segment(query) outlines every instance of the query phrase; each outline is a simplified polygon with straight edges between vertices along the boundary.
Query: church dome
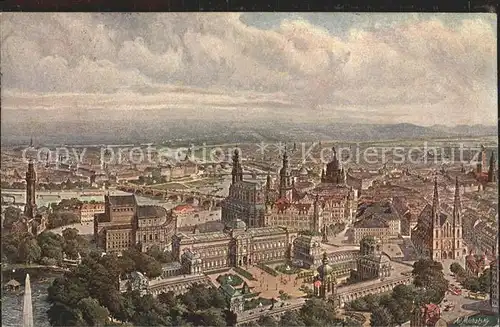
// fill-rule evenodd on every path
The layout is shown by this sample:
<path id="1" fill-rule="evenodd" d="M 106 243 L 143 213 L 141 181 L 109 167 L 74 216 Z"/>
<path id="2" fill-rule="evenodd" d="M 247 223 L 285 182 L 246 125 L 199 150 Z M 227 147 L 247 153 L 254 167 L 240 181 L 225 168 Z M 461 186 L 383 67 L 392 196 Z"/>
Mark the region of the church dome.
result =
<path id="1" fill-rule="evenodd" d="M 232 227 L 234 229 L 246 229 L 247 225 L 246 224 L 243 220 L 239 219 L 237 219 L 233 222 Z"/>
<path id="2" fill-rule="evenodd" d="M 303 166 L 302 166 L 299 172 L 300 175 L 303 176 L 307 176 L 308 174 L 308 173 L 307 169 Z"/>

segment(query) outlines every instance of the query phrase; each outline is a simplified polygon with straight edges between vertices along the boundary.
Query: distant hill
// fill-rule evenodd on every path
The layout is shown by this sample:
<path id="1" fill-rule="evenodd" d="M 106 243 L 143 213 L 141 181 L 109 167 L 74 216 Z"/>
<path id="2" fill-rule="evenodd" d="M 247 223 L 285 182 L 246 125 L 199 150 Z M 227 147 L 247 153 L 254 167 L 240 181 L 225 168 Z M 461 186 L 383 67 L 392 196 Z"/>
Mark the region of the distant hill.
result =
<path id="1" fill-rule="evenodd" d="M 3 145 L 19 145 L 28 144 L 31 136 L 37 144 L 50 145 L 73 144 L 136 144 L 152 142 L 157 143 L 168 141 L 170 145 L 209 144 L 244 142 L 279 141 L 288 142 L 292 141 L 307 142 L 322 140 L 359 141 L 451 137 L 485 136 L 497 135 L 497 126 L 463 125 L 452 127 L 437 125 L 427 127 L 404 123 L 397 124 L 335 123 L 304 123 L 288 121 L 245 119 L 233 121 L 222 116 L 214 120 L 193 119 L 187 118 L 179 119 L 154 111 L 130 119 L 131 116 L 123 111 L 121 117 L 116 113 L 111 117 L 102 116 L 98 110 L 86 112 L 84 116 L 62 118 L 49 115 L 34 119 L 11 121 L 2 120 L 1 139 Z M 21 116 L 27 113 L 20 111 Z M 123 121 L 123 117 L 130 118 Z M 197 117 L 193 114 L 188 117 Z"/>
<path id="2" fill-rule="evenodd" d="M 441 125 L 434 125 L 430 127 L 432 129 L 438 132 L 446 133 L 450 135 L 467 136 L 474 136 L 495 135 L 499 132 L 497 126 L 487 126 L 478 124 L 476 125 L 459 125 L 452 127 Z"/>

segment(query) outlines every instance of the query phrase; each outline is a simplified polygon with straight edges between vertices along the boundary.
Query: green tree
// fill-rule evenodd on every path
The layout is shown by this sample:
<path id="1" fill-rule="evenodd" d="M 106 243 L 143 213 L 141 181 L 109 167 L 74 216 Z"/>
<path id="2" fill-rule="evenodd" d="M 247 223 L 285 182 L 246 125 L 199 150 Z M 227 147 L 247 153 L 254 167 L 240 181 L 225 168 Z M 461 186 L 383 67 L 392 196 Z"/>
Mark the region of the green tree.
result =
<path id="1" fill-rule="evenodd" d="M 414 285 L 427 291 L 423 298 L 424 303 L 440 303 L 442 299 L 443 299 L 448 288 L 448 282 L 444 276 L 442 264 L 430 259 L 422 259 L 414 263 L 412 274 L 414 278 Z"/>
<path id="2" fill-rule="evenodd" d="M 466 274 L 466 272 L 464 268 L 457 262 L 453 262 L 450 266 L 450 271 L 456 275 L 459 276 L 465 276 Z"/>
<path id="3" fill-rule="evenodd" d="M 11 263 L 24 262 L 23 258 L 22 258 L 19 250 L 23 242 L 31 236 L 27 233 L 7 233 L 4 235 L 2 235 L 2 241 L 1 239 L 2 247 L 2 254 L 7 260 L 7 261 Z"/>
<path id="4" fill-rule="evenodd" d="M 175 293 L 171 291 L 167 291 L 169 292 L 164 293 L 166 292 L 161 293 L 158 295 L 158 299 L 160 302 L 168 307 L 175 307 L 177 304 Z"/>
<path id="5" fill-rule="evenodd" d="M 78 229 L 74 228 L 67 228 L 62 231 L 62 235 L 65 241 L 76 240 L 78 235 Z"/>
<path id="6" fill-rule="evenodd" d="M 51 306 L 47 312 L 47 313 L 51 326 L 61 327 L 72 326 L 85 326 L 85 323 L 81 317 L 83 315 L 79 309 L 71 307 L 59 302 L 54 302 Z"/>
<path id="7" fill-rule="evenodd" d="M 411 313 L 416 294 L 416 288 L 412 285 L 397 285 L 393 290 L 391 299 L 387 302 L 387 307 L 389 311 L 392 315 L 396 324 L 402 324 L 411 319 Z"/>
<path id="8" fill-rule="evenodd" d="M 391 327 L 396 325 L 390 312 L 387 308 L 382 307 L 378 307 L 373 310 L 373 311 L 371 315 L 370 325 L 374 327 L 386 326 Z"/>
<path id="9" fill-rule="evenodd" d="M 171 253 L 172 252 L 163 251 L 160 249 L 158 245 L 154 245 L 150 247 L 146 253 L 150 256 L 154 258 L 156 260 L 162 263 L 169 263 L 174 261 L 174 259 Z"/>
<path id="10" fill-rule="evenodd" d="M 224 327 L 226 326 L 226 322 L 225 318 L 220 309 L 214 308 L 209 308 L 209 309 L 201 311 L 198 315 L 197 319 L 192 322 L 198 325 L 205 326 Z"/>
<path id="11" fill-rule="evenodd" d="M 271 327 L 277 327 L 278 325 L 278 323 L 274 317 L 267 315 L 263 315 L 257 320 L 257 324 L 260 326 Z"/>
<path id="12" fill-rule="evenodd" d="M 41 249 L 41 256 L 46 258 L 53 259 L 58 263 L 62 262 L 63 254 L 63 249 L 64 239 L 59 235 L 55 234 L 51 232 L 45 231 L 37 236 L 37 242 Z"/>
<path id="13" fill-rule="evenodd" d="M 22 262 L 29 264 L 31 264 L 37 262 L 41 259 L 41 249 L 37 243 L 36 239 L 35 239 L 31 237 L 28 237 L 24 239 L 24 241 L 20 244 L 19 251 L 19 256 Z"/>
<path id="14" fill-rule="evenodd" d="M 279 326 L 285 327 L 289 326 L 296 327 L 303 327 L 307 326 L 305 324 L 298 313 L 294 311 L 286 311 L 281 318 L 279 322 Z"/>
<path id="15" fill-rule="evenodd" d="M 336 316 L 336 309 L 332 303 L 316 298 L 312 298 L 307 300 L 301 309 L 299 313 L 302 320 L 306 326 L 329 326 L 337 323 L 341 320 Z"/>
<path id="16" fill-rule="evenodd" d="M 13 206 L 8 206 L 10 207 L 5 208 L 3 212 L 4 214 L 4 219 L 3 223 L 2 228 L 9 230 L 15 222 L 19 221 L 23 215 L 21 209 L 18 208 Z"/>
<path id="17" fill-rule="evenodd" d="M 88 326 L 104 326 L 108 319 L 109 312 L 106 308 L 101 306 L 97 300 L 89 297 L 80 300 L 78 304 L 78 308 L 82 314 L 82 318 Z"/>
<path id="18" fill-rule="evenodd" d="M 478 279 L 479 285 L 479 291 L 487 293 L 490 292 L 491 286 L 491 269 L 489 268 L 487 269 L 486 269 Z"/>

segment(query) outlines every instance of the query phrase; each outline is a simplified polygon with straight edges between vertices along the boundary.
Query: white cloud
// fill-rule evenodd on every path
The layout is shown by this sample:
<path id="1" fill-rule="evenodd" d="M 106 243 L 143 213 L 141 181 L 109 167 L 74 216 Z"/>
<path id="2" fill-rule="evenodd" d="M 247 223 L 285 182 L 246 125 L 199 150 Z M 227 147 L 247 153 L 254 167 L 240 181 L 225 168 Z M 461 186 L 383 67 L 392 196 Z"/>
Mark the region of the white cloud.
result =
<path id="1" fill-rule="evenodd" d="M 496 118 L 496 22 L 487 16 L 461 20 L 458 16 L 451 25 L 438 18 L 424 19 L 420 16 L 408 15 L 408 20 L 369 27 L 365 24 L 350 27 L 342 37 L 331 30 L 291 16 L 273 29 L 262 29 L 244 24 L 237 13 L 184 14 L 33 14 L 3 13 L 2 18 L 2 68 L 4 89 L 32 93 L 40 92 L 57 93 L 78 93 L 88 106 L 104 104 L 87 93 L 107 94 L 122 106 L 124 98 L 137 106 L 196 105 L 192 100 L 175 102 L 180 97 L 168 98 L 150 95 L 153 91 L 173 85 L 217 89 L 219 93 L 227 92 L 228 96 L 213 102 L 231 104 L 238 99 L 235 92 L 246 91 L 255 96 L 272 99 L 278 91 L 287 104 L 275 110 L 278 114 L 299 105 L 305 113 L 320 106 L 336 119 L 346 106 L 362 115 L 368 106 L 384 117 L 425 124 L 434 123 L 442 113 L 452 123 L 493 123 Z M 134 98 L 123 97 L 117 90 L 127 90 L 135 94 Z M 23 97 L 9 103 L 22 106 L 28 101 Z M 192 98 L 199 97 L 200 92 L 193 92 Z M 204 98 L 201 102 L 207 105 L 211 102 Z M 55 100 L 54 106 L 64 104 Z"/>

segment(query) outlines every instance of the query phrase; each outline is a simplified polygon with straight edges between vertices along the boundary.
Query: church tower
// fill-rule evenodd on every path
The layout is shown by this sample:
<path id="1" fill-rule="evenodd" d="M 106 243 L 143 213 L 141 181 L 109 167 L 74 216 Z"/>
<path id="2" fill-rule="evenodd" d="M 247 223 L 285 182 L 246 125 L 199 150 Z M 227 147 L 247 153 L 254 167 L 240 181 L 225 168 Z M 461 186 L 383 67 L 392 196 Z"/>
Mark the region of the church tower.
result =
<path id="1" fill-rule="evenodd" d="M 326 168 L 326 172 L 322 173 L 322 183 L 330 183 L 338 185 L 344 184 L 344 173 L 342 165 L 337 156 L 336 150 L 334 146 L 332 149 L 333 153 L 333 157 L 331 161 L 327 164 Z"/>
<path id="2" fill-rule="evenodd" d="M 239 181 L 243 181 L 243 173 L 239 157 L 239 152 L 237 148 L 234 152 L 233 156 L 232 173 L 232 182 L 233 184 Z"/>
<path id="3" fill-rule="evenodd" d="M 265 195 L 265 204 L 266 212 L 269 208 L 270 209 L 271 200 L 272 184 L 272 180 L 269 170 L 266 178 Z"/>
<path id="4" fill-rule="evenodd" d="M 480 152 L 477 164 L 476 172 L 477 174 L 481 174 L 485 171 L 483 171 L 486 167 L 486 150 L 484 146 L 485 145 L 481 145 L 481 152 Z"/>
<path id="5" fill-rule="evenodd" d="M 318 231 L 322 230 L 323 225 L 322 212 L 322 208 L 319 197 L 319 194 L 316 194 L 313 206 L 313 230 Z"/>
<path id="6" fill-rule="evenodd" d="M 33 161 L 31 159 L 28 163 L 28 169 L 26 173 L 26 205 L 24 209 L 24 215 L 31 219 L 35 217 L 36 203 L 35 189 L 36 179 L 36 173 L 34 167 Z"/>
<path id="7" fill-rule="evenodd" d="M 453 217 L 453 245 L 454 249 L 453 254 L 455 257 L 455 259 L 461 258 L 464 253 L 464 246 L 462 230 L 462 220 L 461 207 L 460 190 L 460 186 L 458 181 L 458 177 L 456 177 L 455 194 L 454 198 Z"/>
<path id="8" fill-rule="evenodd" d="M 289 166 L 289 163 L 288 156 L 286 148 L 283 156 L 283 160 L 282 167 L 280 170 L 280 178 L 279 193 L 279 197 L 281 198 L 285 197 L 286 198 L 290 201 L 292 200 L 292 192 L 293 188 L 291 174 Z"/>
<path id="9" fill-rule="evenodd" d="M 496 183 L 497 175 L 496 177 L 495 166 L 495 159 L 493 151 L 490 158 L 490 161 L 488 173 L 488 182 L 491 183 Z"/>
<path id="10" fill-rule="evenodd" d="M 441 242 L 439 242 L 440 238 L 444 235 L 440 235 L 441 231 L 440 216 L 440 208 L 438 190 L 437 177 L 435 177 L 434 182 L 434 189 L 433 202 L 431 211 L 433 235 L 432 242 L 432 259 L 438 261 L 441 259 Z"/>

